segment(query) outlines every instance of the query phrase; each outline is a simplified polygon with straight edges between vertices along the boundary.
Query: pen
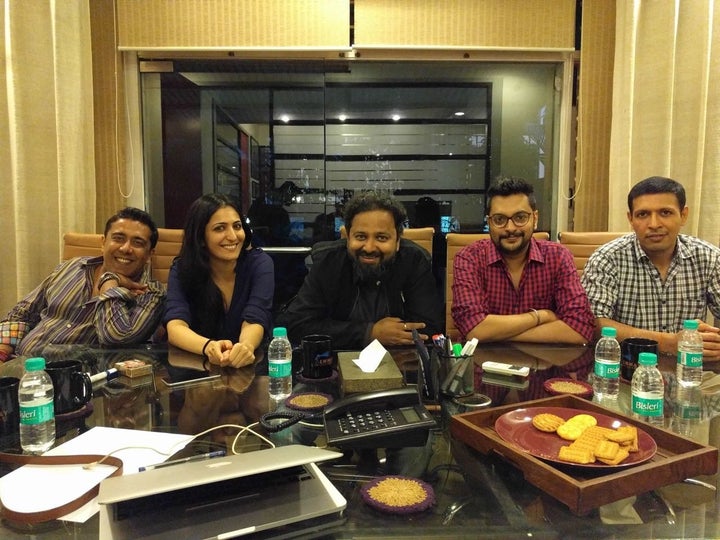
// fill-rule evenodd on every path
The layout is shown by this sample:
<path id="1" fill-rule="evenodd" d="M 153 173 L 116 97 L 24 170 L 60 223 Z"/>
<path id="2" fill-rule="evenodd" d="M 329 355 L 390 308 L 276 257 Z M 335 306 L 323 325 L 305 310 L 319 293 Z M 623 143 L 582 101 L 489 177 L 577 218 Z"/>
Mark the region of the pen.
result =
<path id="1" fill-rule="evenodd" d="M 105 371 L 89 376 L 90 382 L 93 383 L 107 379 L 108 381 L 114 379 L 118 374 L 118 370 L 115 368 L 111 368 Z"/>
<path id="2" fill-rule="evenodd" d="M 218 450 L 202 454 L 194 455 L 188 457 L 147 466 L 138 468 L 139 472 L 157 469 L 179 464 L 210 459 L 217 457 L 222 457 L 226 455 L 226 450 Z"/>

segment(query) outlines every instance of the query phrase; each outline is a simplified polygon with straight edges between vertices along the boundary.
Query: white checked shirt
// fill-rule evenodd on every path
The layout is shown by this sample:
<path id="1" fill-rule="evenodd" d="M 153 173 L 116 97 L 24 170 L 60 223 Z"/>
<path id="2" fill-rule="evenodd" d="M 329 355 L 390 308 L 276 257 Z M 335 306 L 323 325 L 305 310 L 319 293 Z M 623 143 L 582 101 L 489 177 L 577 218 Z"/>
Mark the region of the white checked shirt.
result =
<path id="1" fill-rule="evenodd" d="M 682 234 L 678 236 L 677 248 L 664 283 L 658 271 L 641 248 L 635 234 L 629 234 L 603 245 L 592 254 L 585 267 L 582 281 L 595 316 L 612 319 L 624 324 L 653 331 L 672 333 L 680 332 L 684 319 L 705 319 L 708 307 L 715 317 L 720 317 L 720 249 L 700 239 Z"/>

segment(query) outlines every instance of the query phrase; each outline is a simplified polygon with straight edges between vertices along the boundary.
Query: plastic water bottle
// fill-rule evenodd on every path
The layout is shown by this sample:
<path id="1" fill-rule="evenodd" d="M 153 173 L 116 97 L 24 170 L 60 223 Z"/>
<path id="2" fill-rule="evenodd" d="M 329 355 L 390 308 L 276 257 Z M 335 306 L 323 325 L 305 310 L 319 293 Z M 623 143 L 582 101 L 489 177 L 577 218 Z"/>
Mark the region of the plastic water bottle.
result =
<path id="1" fill-rule="evenodd" d="M 612 406 L 617 403 L 617 399 L 619 394 L 619 383 L 621 348 L 616 338 L 617 334 L 616 328 L 610 327 L 603 327 L 601 333 L 601 338 L 597 343 L 595 349 L 595 358 L 593 384 L 593 388 L 594 400 L 601 404 Z"/>
<path id="2" fill-rule="evenodd" d="M 292 347 L 287 337 L 287 332 L 285 327 L 277 327 L 273 329 L 273 338 L 268 347 L 269 395 L 271 400 L 277 403 L 286 398 L 292 393 Z"/>
<path id="3" fill-rule="evenodd" d="M 700 387 L 697 385 L 684 386 L 679 383 L 676 388 L 676 394 L 673 412 L 672 430 L 679 435 L 696 440 L 700 443 L 700 424 L 702 420 L 702 393 Z"/>
<path id="4" fill-rule="evenodd" d="M 703 342 L 702 337 L 698 331 L 698 321 L 694 320 L 685 320 L 678 341 L 678 350 L 676 376 L 679 385 L 684 386 L 699 386 L 702 381 L 703 355 Z"/>
<path id="5" fill-rule="evenodd" d="M 20 414 L 20 441 L 23 451 L 32 454 L 42 454 L 52 446 L 55 440 L 54 393 L 52 381 L 45 371 L 45 359 L 37 357 L 25 359 L 25 372 L 20 381 L 18 395 Z"/>
<path id="6" fill-rule="evenodd" d="M 633 417 L 652 425 L 664 428 L 664 382 L 661 374 L 657 367 L 657 356 L 653 353 L 643 352 L 639 354 L 638 366 L 632 378 L 631 387 L 631 409 Z"/>

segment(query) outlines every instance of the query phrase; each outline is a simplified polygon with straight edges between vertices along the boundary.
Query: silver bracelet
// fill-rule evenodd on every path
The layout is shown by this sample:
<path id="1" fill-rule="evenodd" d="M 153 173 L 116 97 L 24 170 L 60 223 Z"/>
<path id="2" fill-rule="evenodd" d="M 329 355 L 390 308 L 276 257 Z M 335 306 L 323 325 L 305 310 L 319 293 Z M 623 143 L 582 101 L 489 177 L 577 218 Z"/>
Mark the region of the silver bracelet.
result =
<path id="1" fill-rule="evenodd" d="M 541 321 L 540 320 L 540 316 L 537 310 L 530 308 L 530 312 L 534 315 L 536 322 L 535 326 L 539 326 Z"/>

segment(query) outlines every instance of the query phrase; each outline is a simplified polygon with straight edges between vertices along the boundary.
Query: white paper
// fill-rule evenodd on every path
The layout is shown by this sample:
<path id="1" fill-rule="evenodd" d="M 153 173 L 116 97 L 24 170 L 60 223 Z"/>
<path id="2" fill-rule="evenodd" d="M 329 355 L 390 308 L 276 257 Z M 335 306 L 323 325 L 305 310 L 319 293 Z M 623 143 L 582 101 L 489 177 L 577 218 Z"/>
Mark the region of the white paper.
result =
<path id="1" fill-rule="evenodd" d="M 52 509 L 76 499 L 113 472 L 115 467 L 100 464 L 90 469 L 84 469 L 82 465 L 25 465 L 0 478 L 0 496 L 3 506 L 18 512 L 34 512 Z M 138 473 L 138 468 L 167 460 L 170 455 L 181 449 L 191 440 L 193 436 L 175 434 L 102 427 L 96 427 L 47 452 L 43 455 L 85 455 L 89 454 L 104 455 L 110 453 L 123 461 L 123 475 Z M 96 497 L 84 506 L 62 518 L 67 521 L 84 522 L 100 510 Z"/>
<path id="2" fill-rule="evenodd" d="M 377 339 L 372 342 L 361 351 L 358 359 L 353 359 L 353 361 L 364 373 L 372 373 L 376 371 L 387 351 Z"/>

